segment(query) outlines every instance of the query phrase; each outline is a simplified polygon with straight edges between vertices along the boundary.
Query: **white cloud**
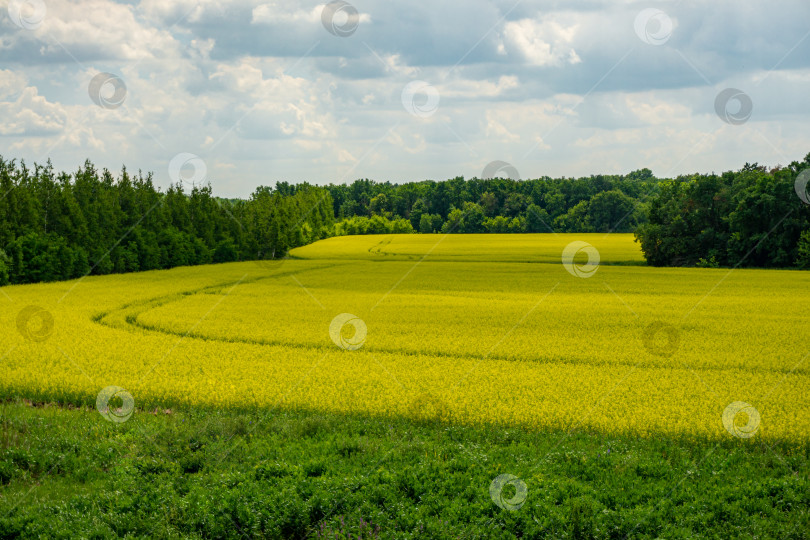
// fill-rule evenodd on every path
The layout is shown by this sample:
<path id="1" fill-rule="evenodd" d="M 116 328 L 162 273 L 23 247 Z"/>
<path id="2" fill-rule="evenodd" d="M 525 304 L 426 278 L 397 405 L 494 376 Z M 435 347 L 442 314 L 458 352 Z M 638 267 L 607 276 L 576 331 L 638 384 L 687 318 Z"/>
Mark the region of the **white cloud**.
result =
<path id="1" fill-rule="evenodd" d="M 288 2 L 268 2 L 255 7 L 252 11 L 252 24 L 270 24 L 274 25 L 281 24 L 314 23 L 321 24 L 321 14 L 326 4 L 319 4 L 309 9 L 304 9 L 297 7 L 291 9 L 295 4 Z M 367 13 L 358 13 L 358 24 L 368 24 L 371 20 L 371 16 Z"/>
<path id="2" fill-rule="evenodd" d="M 27 82 L 27 78 L 23 73 L 10 70 L 4 70 L 0 69 L 0 99 L 5 99 L 15 96 L 25 88 Z"/>
<path id="3" fill-rule="evenodd" d="M 266 78 L 259 59 L 244 58 L 239 65 L 220 64 L 210 78 L 221 82 L 229 92 L 232 98 L 237 98 L 238 107 L 234 107 L 235 116 L 229 121 L 239 124 L 238 131 L 242 136 L 249 138 L 274 138 L 285 137 L 326 138 L 335 133 L 336 128 L 329 112 L 319 98 L 320 91 L 317 84 L 304 78 L 287 76 L 276 66 L 273 75 Z"/>
<path id="4" fill-rule="evenodd" d="M 672 125 L 680 123 L 688 123 L 691 115 L 691 110 L 689 106 L 666 99 L 656 98 L 648 93 L 640 96 L 635 95 L 627 96 L 624 101 L 627 108 L 643 123 L 649 125 L 661 125 L 665 124 Z"/>
<path id="5" fill-rule="evenodd" d="M 352 162 L 358 162 L 357 158 L 352 155 L 351 153 L 346 150 L 342 148 L 338 150 L 337 158 L 340 163 Z"/>
<path id="6" fill-rule="evenodd" d="M 270 2 L 255 7 L 252 11 L 252 24 L 259 24 L 266 23 L 273 24 L 296 23 L 300 22 L 319 23 L 323 6 L 315 6 L 309 10 L 297 9 L 290 11 L 291 3 Z"/>
<path id="7" fill-rule="evenodd" d="M 139 5 L 139 11 L 152 21 L 173 24 L 185 22 L 190 23 L 197 23 L 207 18 L 222 17 L 228 9 L 249 3 L 242 0 L 174 0 L 170 2 L 163 0 L 142 0 Z"/>
<path id="8" fill-rule="evenodd" d="M 518 77 L 514 76 L 502 76 L 495 82 L 488 80 L 460 80 L 440 86 L 440 94 L 445 97 L 482 98 L 491 98 L 500 96 L 512 89 L 517 89 L 520 84 Z"/>
<path id="9" fill-rule="evenodd" d="M 0 124 L 0 135 L 32 136 L 36 135 L 40 136 L 58 134 L 63 130 L 67 121 L 67 115 L 65 111 L 60 105 L 50 102 L 44 97 L 39 94 L 36 87 L 26 85 L 27 81 L 23 75 L 0 69 L 0 101 L 0 116 L 3 120 Z"/>
<path id="10" fill-rule="evenodd" d="M 486 129 L 485 134 L 489 140 L 496 139 L 501 141 L 516 142 L 520 140 L 520 136 L 517 134 L 512 132 L 496 118 L 492 117 L 488 112 Z"/>
<path id="11" fill-rule="evenodd" d="M 86 0 L 79 4 L 66 0 L 49 0 L 47 4 L 47 14 L 42 24 L 34 33 L 41 41 L 41 55 L 50 56 L 67 54 L 79 60 L 86 58 L 111 58 L 129 60 L 138 60 L 171 56 L 177 51 L 177 43 L 169 31 L 142 23 L 136 18 L 134 7 L 109 0 Z"/>
<path id="12" fill-rule="evenodd" d="M 565 24 L 550 16 L 543 16 L 538 19 L 523 19 L 506 23 L 503 29 L 503 38 L 504 46 L 501 50 L 513 50 L 523 57 L 530 65 L 541 66 L 561 66 L 567 64 L 575 64 L 582 62 L 572 44 L 580 26 L 576 23 Z"/>

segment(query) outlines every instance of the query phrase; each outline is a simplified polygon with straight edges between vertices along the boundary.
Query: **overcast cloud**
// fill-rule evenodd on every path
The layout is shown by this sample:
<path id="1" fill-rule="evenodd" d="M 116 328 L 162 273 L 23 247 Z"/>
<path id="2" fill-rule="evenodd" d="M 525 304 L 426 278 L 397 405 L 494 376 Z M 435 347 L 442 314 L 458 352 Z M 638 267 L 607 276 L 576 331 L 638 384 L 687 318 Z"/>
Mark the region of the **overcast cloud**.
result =
<path id="1" fill-rule="evenodd" d="M 807 0 L 658 2 L 590 0 L 553 1 L 443 0 L 392 2 L 357 0 L 338 5 L 313 2 L 227 0 L 129 1 L 3 0 L 0 22 L 0 155 L 32 162 L 51 158 L 58 169 L 75 170 L 87 157 L 101 167 L 152 170 L 159 186 L 170 183 L 169 163 L 179 152 L 200 156 L 216 195 L 246 197 L 259 185 L 273 185 L 276 181 L 338 183 L 363 178 L 397 182 L 479 176 L 491 160 L 511 162 L 523 178 L 622 173 L 649 166 L 658 176 L 737 169 L 747 161 L 775 165 L 803 158 L 810 150 L 810 4 Z M 729 87 L 740 90 L 721 113 L 716 112 L 716 97 Z M 101 73 L 101 84 L 93 100 L 91 81 Z"/>

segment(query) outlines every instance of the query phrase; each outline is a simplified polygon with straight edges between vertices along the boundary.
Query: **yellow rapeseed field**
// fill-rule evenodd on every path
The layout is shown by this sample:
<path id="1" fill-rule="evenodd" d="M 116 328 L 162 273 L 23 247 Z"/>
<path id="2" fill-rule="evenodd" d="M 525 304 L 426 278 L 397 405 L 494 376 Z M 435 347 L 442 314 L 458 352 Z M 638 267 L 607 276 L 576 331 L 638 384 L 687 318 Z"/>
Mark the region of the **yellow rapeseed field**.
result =
<path id="1" fill-rule="evenodd" d="M 291 260 L 270 264 L 250 262 L 91 278 L 70 282 L 1 288 L 3 334 L 0 343 L 0 380 L 5 394 L 94 404 L 100 389 L 116 385 L 131 394 L 138 408 L 180 405 L 308 409 L 431 418 L 454 422 L 515 424 L 538 428 L 593 429 L 602 432 L 802 440 L 810 440 L 810 342 L 809 321 L 810 273 L 796 271 L 647 268 L 631 235 L 419 235 L 334 238 L 294 250 Z M 573 241 L 578 252 L 567 259 L 562 254 Z"/>

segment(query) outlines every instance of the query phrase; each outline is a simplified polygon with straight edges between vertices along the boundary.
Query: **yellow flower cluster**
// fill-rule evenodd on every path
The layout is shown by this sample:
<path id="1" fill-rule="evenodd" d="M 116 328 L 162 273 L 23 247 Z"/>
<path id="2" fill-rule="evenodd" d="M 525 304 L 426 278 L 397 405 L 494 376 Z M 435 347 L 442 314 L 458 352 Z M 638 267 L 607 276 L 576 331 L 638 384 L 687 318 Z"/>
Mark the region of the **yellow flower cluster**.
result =
<path id="1" fill-rule="evenodd" d="M 649 268 L 638 264 L 641 258 L 631 235 L 419 235 L 334 238 L 295 250 L 286 263 L 267 266 L 250 262 L 84 279 L 80 281 L 3 288 L 0 384 L 5 392 L 32 398 L 95 402 L 98 392 L 111 385 L 127 390 L 138 407 L 166 405 L 290 408 L 432 418 L 455 422 L 523 425 L 537 428 L 594 429 L 609 433 L 692 435 L 716 438 L 746 436 L 803 441 L 810 440 L 810 335 L 807 331 L 810 274 L 795 271 Z M 565 269 L 560 254 L 574 240 L 598 249 L 600 263 L 582 277 Z M 365 333 L 363 339 L 335 333 L 335 321 L 347 320 Z"/>

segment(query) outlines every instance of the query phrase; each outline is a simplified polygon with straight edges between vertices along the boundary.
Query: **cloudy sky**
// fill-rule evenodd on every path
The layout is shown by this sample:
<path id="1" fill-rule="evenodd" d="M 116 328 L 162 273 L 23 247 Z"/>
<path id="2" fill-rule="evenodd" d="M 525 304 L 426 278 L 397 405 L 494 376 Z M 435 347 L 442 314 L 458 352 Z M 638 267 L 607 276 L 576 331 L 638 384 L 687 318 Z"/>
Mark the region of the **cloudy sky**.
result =
<path id="1" fill-rule="evenodd" d="M 58 169 L 73 170 L 87 158 L 104 167 L 152 170 L 159 186 L 176 178 L 209 182 L 220 196 L 248 196 L 257 185 L 273 185 L 276 181 L 338 183 L 364 178 L 395 182 L 480 176 L 490 161 L 511 163 L 522 178 L 622 173 L 648 166 L 659 176 L 738 169 L 747 161 L 775 165 L 803 158 L 810 150 L 810 7 L 808 0 L 639 2 L 627 0 L 413 0 L 406 2 L 355 0 L 330 3 L 251 0 L 0 0 L 0 156 L 42 162 L 50 157 Z"/>

